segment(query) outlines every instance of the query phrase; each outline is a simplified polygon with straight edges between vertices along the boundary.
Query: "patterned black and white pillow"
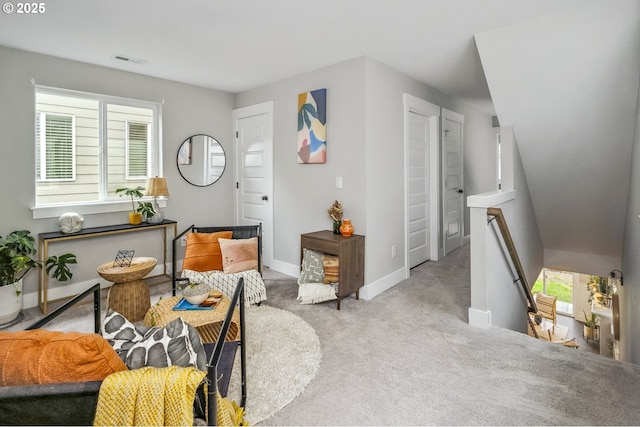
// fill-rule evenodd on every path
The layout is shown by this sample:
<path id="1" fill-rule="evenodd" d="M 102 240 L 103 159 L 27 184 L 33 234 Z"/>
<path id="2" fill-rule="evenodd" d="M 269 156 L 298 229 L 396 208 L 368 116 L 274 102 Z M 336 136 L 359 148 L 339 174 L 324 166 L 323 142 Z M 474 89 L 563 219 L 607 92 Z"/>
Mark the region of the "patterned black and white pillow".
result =
<path id="1" fill-rule="evenodd" d="M 151 366 L 160 368 L 173 365 L 182 366 L 194 366 L 201 370 L 206 370 L 206 356 L 203 344 L 198 333 L 195 328 L 179 318 L 173 320 L 163 327 L 158 327 L 151 328 L 144 333 L 120 314 L 115 312 L 106 317 L 102 333 L 104 338 L 112 344 L 129 369 L 135 369 L 147 366 Z"/>
<path id="2" fill-rule="evenodd" d="M 119 313 L 110 309 L 103 323 L 101 331 L 102 337 L 106 339 L 124 362 L 127 353 L 132 346 L 143 339 L 144 335 L 137 329 L 135 325 Z"/>
<path id="3" fill-rule="evenodd" d="M 151 328 L 144 336 L 143 340 L 134 344 L 127 353 L 125 363 L 131 370 L 145 366 L 164 367 L 173 365 L 182 366 L 194 366 L 201 370 L 206 370 L 206 354 L 199 335 L 195 329 L 180 318 L 176 318 L 163 327 L 159 328 Z"/>

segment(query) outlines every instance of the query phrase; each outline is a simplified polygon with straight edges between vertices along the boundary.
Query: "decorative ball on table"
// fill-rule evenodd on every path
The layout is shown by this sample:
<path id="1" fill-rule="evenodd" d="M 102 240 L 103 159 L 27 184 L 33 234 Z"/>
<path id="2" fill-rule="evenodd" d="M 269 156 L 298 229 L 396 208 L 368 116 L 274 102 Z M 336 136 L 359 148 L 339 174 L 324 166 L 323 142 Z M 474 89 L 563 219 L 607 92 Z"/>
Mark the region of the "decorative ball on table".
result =
<path id="1" fill-rule="evenodd" d="M 82 228 L 84 222 L 84 218 L 80 214 L 73 212 L 68 212 L 61 215 L 58 220 L 58 224 L 59 228 L 62 233 L 74 233 L 79 232 Z"/>

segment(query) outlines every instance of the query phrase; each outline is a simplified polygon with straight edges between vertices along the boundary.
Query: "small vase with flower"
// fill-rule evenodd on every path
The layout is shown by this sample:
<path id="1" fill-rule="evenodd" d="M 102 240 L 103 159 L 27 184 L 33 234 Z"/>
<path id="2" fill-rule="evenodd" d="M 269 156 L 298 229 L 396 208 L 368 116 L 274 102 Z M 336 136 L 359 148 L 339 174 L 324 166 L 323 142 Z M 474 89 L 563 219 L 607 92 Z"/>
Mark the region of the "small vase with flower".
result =
<path id="1" fill-rule="evenodd" d="M 333 222 L 333 234 L 340 234 L 340 228 L 342 224 L 343 208 L 341 203 L 336 199 L 328 210 L 328 213 Z"/>

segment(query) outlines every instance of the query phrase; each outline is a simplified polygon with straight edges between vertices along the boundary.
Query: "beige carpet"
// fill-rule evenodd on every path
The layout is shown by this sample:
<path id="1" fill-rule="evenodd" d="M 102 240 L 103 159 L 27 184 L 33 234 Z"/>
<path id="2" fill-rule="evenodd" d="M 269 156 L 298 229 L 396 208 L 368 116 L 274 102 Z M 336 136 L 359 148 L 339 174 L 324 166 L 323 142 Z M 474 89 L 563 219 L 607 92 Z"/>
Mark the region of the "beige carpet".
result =
<path id="1" fill-rule="evenodd" d="M 346 298 L 337 312 L 334 302 L 302 306 L 297 300 L 297 286 L 295 278 L 268 271 L 265 275 L 268 299 L 264 304 L 291 311 L 312 326 L 322 346 L 322 360 L 315 376 L 300 395 L 258 425 L 638 425 L 640 418 L 640 366 L 613 360 L 604 356 L 535 339 L 525 334 L 497 328 L 481 329 L 468 326 L 468 309 L 470 302 L 469 267 L 469 249 L 467 245 L 437 262 L 428 262 L 412 270 L 411 277 L 369 301 Z M 285 368 L 290 367 L 286 356 L 280 361 Z"/>
<path id="2" fill-rule="evenodd" d="M 413 269 L 410 278 L 370 300 L 344 299 L 338 312 L 333 302 L 303 306 L 296 301 L 297 287 L 294 279 L 274 273 L 267 276 L 268 303 L 295 313 L 312 325 L 322 343 L 323 359 L 317 374 L 301 395 L 260 425 L 586 425 L 638 425 L 640 418 L 640 366 L 618 361 L 589 352 L 535 339 L 525 334 L 498 328 L 480 329 L 468 325 L 468 308 L 470 304 L 469 247 L 465 245 L 438 262 L 428 262 Z"/>
<path id="3" fill-rule="evenodd" d="M 255 424 L 273 415 L 298 396 L 315 376 L 321 361 L 321 351 L 319 338 L 312 327 L 298 316 L 290 312 L 265 305 L 246 307 L 247 390 L 246 417 L 250 424 Z M 231 380 L 228 397 L 240 403 L 241 393 L 240 359 L 238 352 Z"/>

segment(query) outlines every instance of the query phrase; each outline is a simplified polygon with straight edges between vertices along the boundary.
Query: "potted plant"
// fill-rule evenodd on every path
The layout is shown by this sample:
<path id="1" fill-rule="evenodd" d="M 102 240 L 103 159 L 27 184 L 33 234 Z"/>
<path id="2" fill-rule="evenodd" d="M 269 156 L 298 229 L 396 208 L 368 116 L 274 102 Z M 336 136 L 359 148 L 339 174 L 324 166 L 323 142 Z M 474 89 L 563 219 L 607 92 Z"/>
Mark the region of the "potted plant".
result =
<path id="1" fill-rule="evenodd" d="M 129 214 L 129 223 L 133 225 L 139 225 L 142 221 L 142 213 L 136 209 L 134 201 L 134 197 L 139 198 L 143 197 L 143 192 L 145 188 L 141 186 L 129 188 L 128 187 L 118 188 L 115 191 L 115 193 L 120 195 L 120 197 L 125 196 L 130 196 L 132 205 L 132 210 Z"/>
<path id="2" fill-rule="evenodd" d="M 607 298 L 610 290 L 606 278 L 598 276 L 590 276 L 589 282 L 587 284 L 587 289 L 589 293 L 588 303 L 591 304 L 595 300 L 596 303 L 603 306 L 607 306 Z"/>
<path id="3" fill-rule="evenodd" d="M 329 217 L 333 220 L 333 234 L 340 234 L 340 228 L 342 224 L 343 210 L 342 203 L 337 200 L 335 200 L 328 210 Z"/>
<path id="4" fill-rule="evenodd" d="M 45 267 L 46 273 L 60 281 L 66 281 L 73 276 L 67 264 L 77 264 L 76 255 L 68 253 L 58 256 L 50 256 L 44 262 L 33 258 L 36 253 L 35 240 L 28 230 L 19 230 L 8 234 L 4 238 L 0 235 L 0 324 L 9 322 L 15 319 L 22 309 L 22 278 L 34 267 Z"/>
<path id="5" fill-rule="evenodd" d="M 151 202 L 138 202 L 138 207 L 136 211 L 142 214 L 143 221 L 146 221 L 153 217 L 156 213 Z"/>
<path id="6" fill-rule="evenodd" d="M 590 340 L 588 339 L 599 340 L 599 319 L 597 315 L 593 313 L 589 316 L 583 310 L 584 318 L 585 316 L 584 335 L 585 339 Z"/>

